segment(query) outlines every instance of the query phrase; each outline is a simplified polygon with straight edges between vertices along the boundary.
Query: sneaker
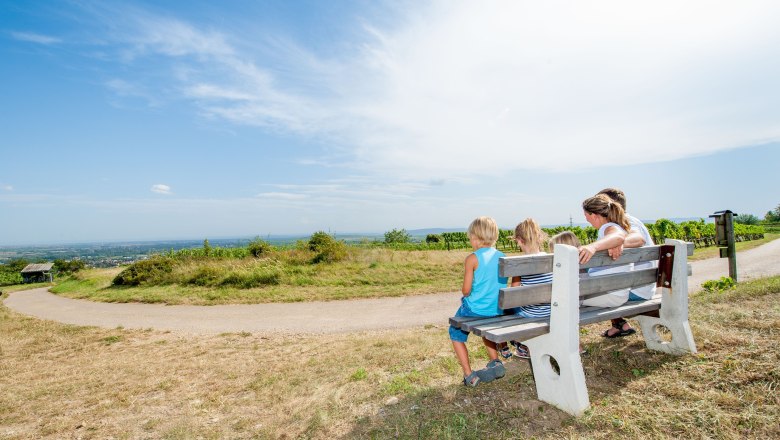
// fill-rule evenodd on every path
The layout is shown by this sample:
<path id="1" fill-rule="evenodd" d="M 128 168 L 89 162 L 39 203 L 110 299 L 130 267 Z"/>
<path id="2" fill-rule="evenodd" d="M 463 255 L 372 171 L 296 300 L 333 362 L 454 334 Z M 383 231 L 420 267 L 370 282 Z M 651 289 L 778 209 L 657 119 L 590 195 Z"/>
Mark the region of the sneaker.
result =
<path id="1" fill-rule="evenodd" d="M 489 362 L 486 367 L 480 370 L 474 372 L 479 378 L 481 382 L 487 383 L 505 376 L 505 368 L 500 360 L 496 359 Z"/>
<path id="2" fill-rule="evenodd" d="M 512 345 L 516 348 L 516 352 L 515 354 L 518 358 L 523 359 L 530 359 L 530 352 L 527 346 L 521 343 L 516 341 L 512 341 Z"/>
<path id="3" fill-rule="evenodd" d="M 463 383 L 464 385 L 470 387 L 475 387 L 480 383 L 481 379 L 479 376 L 478 372 L 474 371 L 472 373 L 465 377 L 464 376 Z"/>

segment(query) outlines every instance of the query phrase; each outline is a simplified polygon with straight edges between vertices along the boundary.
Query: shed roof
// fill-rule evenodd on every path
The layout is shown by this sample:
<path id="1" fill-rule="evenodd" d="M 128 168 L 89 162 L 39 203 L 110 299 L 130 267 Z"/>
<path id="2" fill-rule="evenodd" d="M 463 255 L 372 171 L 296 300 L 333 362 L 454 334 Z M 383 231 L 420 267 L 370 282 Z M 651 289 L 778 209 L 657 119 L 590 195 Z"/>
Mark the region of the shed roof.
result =
<path id="1" fill-rule="evenodd" d="M 49 271 L 53 268 L 53 263 L 46 263 L 42 264 L 30 264 L 25 267 L 20 273 L 40 272 L 44 272 Z"/>

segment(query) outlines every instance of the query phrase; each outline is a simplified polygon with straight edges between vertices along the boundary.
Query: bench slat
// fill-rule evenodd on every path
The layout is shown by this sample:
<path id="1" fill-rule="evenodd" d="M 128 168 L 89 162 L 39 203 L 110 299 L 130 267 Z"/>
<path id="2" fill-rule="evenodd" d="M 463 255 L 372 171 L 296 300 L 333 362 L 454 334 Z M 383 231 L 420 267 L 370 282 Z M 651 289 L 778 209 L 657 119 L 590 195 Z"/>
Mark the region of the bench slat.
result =
<path id="1" fill-rule="evenodd" d="M 552 272 L 553 262 L 553 256 L 551 254 L 540 256 L 517 256 L 501 257 L 499 264 L 499 272 L 501 277 L 507 277 L 528 275 Z M 620 258 L 616 261 L 609 256 L 607 251 L 600 251 L 595 254 L 588 263 L 580 266 L 583 269 L 596 267 L 620 265 L 624 264 L 645 262 L 659 260 L 659 245 L 636 248 L 625 248 Z M 693 255 L 694 246 L 693 243 L 687 243 L 688 256 Z"/>
<path id="2" fill-rule="evenodd" d="M 628 317 L 660 309 L 661 305 L 661 298 L 655 298 L 647 301 L 637 302 L 631 302 L 619 307 L 613 308 L 591 308 L 588 310 L 581 310 L 580 317 L 580 325 L 585 325 L 621 317 Z M 527 320 L 516 325 L 499 328 L 487 329 L 480 335 L 496 343 L 505 342 L 512 340 L 516 340 L 523 341 L 544 334 L 549 333 L 549 318 L 544 318 L 544 320 Z M 475 333 L 480 329 L 475 329 Z"/>
<path id="3" fill-rule="evenodd" d="M 656 283 L 657 269 L 649 268 L 635 271 L 585 278 L 581 279 L 579 283 L 580 297 L 598 296 L 607 292 Z M 533 304 L 551 303 L 552 284 L 539 284 L 541 285 L 520 286 L 501 289 L 499 295 L 499 307 L 504 309 Z"/>

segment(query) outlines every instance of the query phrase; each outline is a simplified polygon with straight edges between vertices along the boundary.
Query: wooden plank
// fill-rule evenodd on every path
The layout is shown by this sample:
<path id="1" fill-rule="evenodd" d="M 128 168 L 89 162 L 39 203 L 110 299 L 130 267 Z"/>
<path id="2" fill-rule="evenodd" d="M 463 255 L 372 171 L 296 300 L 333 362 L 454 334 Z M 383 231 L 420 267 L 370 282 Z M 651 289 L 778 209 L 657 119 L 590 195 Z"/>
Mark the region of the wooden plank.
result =
<path id="1" fill-rule="evenodd" d="M 501 276 L 509 277 L 552 272 L 553 258 L 552 254 L 540 256 L 517 256 L 501 257 L 499 264 L 499 272 Z M 609 256 L 607 251 L 600 251 L 595 254 L 588 263 L 580 266 L 583 269 L 606 266 L 610 266 L 658 260 L 660 245 L 635 248 L 625 248 L 620 258 L 616 261 Z M 688 256 L 693 255 L 694 246 L 693 243 L 687 243 Z"/>
<path id="2" fill-rule="evenodd" d="M 632 316 L 660 309 L 661 303 L 661 298 L 655 298 L 647 301 L 637 302 L 630 302 L 615 308 L 588 308 L 588 310 L 581 310 L 580 319 L 580 325 L 585 325 L 608 320 L 615 318 Z M 516 340 L 523 341 L 544 334 L 549 333 L 549 317 L 542 320 L 529 320 L 505 327 L 486 330 L 482 333 L 482 336 L 496 343 L 505 342 L 512 340 Z"/>
<path id="3" fill-rule="evenodd" d="M 657 269 L 652 268 L 580 279 L 580 297 L 592 297 L 612 291 L 652 284 L 656 282 Z M 499 293 L 499 308 L 506 309 L 526 305 L 534 304 L 551 303 L 552 284 L 535 285 L 512 287 L 501 289 Z"/>

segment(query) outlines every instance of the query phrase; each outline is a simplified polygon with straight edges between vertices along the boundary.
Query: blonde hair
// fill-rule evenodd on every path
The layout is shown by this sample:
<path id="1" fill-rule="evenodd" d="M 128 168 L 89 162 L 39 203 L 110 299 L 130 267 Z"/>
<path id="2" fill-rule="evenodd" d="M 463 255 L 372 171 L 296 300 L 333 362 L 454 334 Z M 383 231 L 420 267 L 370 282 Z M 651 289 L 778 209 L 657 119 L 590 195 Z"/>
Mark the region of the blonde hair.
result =
<path id="1" fill-rule="evenodd" d="M 583 210 L 589 213 L 598 215 L 605 218 L 610 222 L 616 223 L 626 231 L 630 231 L 630 225 L 623 209 L 620 203 L 613 201 L 610 197 L 605 194 L 599 194 L 583 201 L 582 206 Z"/>
<path id="2" fill-rule="evenodd" d="M 554 245 L 557 244 L 564 244 L 579 248 L 581 244 L 579 240 L 575 234 L 570 231 L 563 231 L 550 238 L 548 245 L 550 251 L 553 251 Z"/>
<path id="3" fill-rule="evenodd" d="M 544 243 L 547 239 L 547 235 L 542 230 L 534 219 L 528 217 L 516 226 L 514 234 L 514 238 L 522 241 L 526 246 L 536 248 L 541 251 Z"/>
<path id="4" fill-rule="evenodd" d="M 499 232 L 497 225 L 494 219 L 490 217 L 481 216 L 471 222 L 468 228 L 468 235 L 477 239 L 478 242 L 484 246 L 492 247 L 496 242 L 498 238 Z"/>

